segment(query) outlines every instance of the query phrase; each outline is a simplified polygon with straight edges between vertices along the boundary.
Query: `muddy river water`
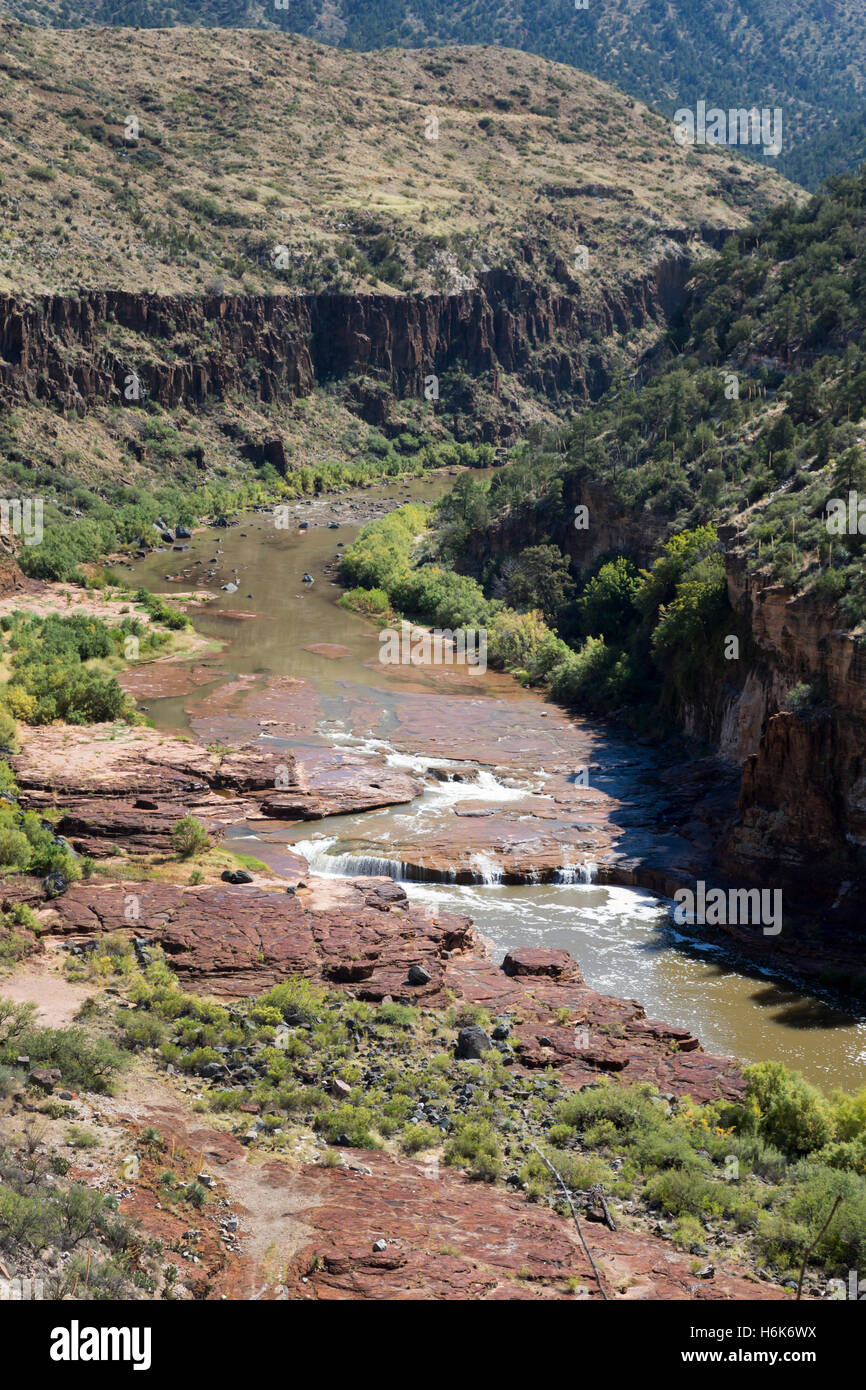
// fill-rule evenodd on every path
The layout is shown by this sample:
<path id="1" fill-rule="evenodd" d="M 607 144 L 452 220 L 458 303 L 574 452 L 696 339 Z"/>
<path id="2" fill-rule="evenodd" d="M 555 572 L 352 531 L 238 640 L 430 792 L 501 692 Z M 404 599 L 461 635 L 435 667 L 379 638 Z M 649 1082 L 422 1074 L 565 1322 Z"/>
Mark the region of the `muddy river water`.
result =
<path id="1" fill-rule="evenodd" d="M 422 842 L 453 825 L 456 806 L 462 816 L 489 815 L 491 806 L 508 806 L 519 822 L 522 800 L 545 795 L 548 752 L 536 739 L 550 713 L 542 700 L 502 674 L 441 667 L 403 668 L 380 664 L 378 631 L 365 617 L 340 607 L 333 565 L 368 513 L 397 500 L 433 501 L 451 480 L 439 477 L 293 503 L 289 528 L 278 530 L 272 513 L 247 514 L 239 526 L 196 533 L 183 552 L 157 551 L 134 565 L 134 581 L 166 594 L 202 586 L 217 597 L 191 612 L 197 631 L 223 644 L 219 652 L 189 663 L 195 686 L 186 693 L 143 700 L 159 727 L 197 729 L 195 710 L 225 683 L 291 676 L 309 684 L 307 706 L 314 711 L 287 745 L 329 743 L 385 756 L 390 765 L 415 773 L 426 785 L 422 795 L 408 805 L 308 823 L 250 822 L 231 831 L 231 844 L 279 869 L 287 852 L 301 853 L 315 874 L 384 872 L 403 878 L 399 845 Z M 671 925 L 668 903 L 640 890 L 597 883 L 592 862 L 564 850 L 559 882 L 503 885 L 494 851 L 472 853 L 477 883 L 405 882 L 410 898 L 470 915 L 501 957 L 510 946 L 525 945 L 565 946 L 578 961 L 588 984 L 596 990 L 642 1002 L 649 1016 L 693 1031 L 709 1051 L 755 1060 L 779 1059 L 824 1087 L 858 1088 L 866 1081 L 866 1022 L 728 957 L 717 948 L 686 936 Z M 240 728 L 239 735 L 268 738 L 267 728 Z M 626 777 L 630 760 L 619 750 Z"/>

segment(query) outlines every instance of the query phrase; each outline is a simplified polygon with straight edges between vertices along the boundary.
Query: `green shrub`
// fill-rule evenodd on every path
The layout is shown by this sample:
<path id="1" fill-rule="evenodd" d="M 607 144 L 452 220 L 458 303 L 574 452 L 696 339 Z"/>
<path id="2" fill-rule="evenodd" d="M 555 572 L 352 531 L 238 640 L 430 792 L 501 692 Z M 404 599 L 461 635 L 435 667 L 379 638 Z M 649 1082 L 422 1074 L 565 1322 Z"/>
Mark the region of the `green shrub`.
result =
<path id="1" fill-rule="evenodd" d="M 412 1154 L 438 1146 L 442 1141 L 442 1133 L 437 1127 L 422 1123 L 408 1126 L 403 1130 L 400 1140 L 401 1147 L 405 1153 Z"/>
<path id="2" fill-rule="evenodd" d="M 759 1248 L 768 1260 L 785 1268 L 797 1267 L 829 1216 L 836 1196 L 841 1195 L 843 1200 L 811 1258 L 813 1263 L 828 1265 L 837 1272 L 866 1267 L 866 1179 L 858 1175 L 804 1160 L 791 1169 L 789 1195 L 780 1210 L 777 1201 L 771 1211 L 762 1214 L 758 1223 L 757 1240 Z"/>
<path id="3" fill-rule="evenodd" d="M 485 1181 L 494 1181 L 500 1174 L 502 1167 L 502 1153 L 498 1136 L 489 1121 L 462 1120 L 453 1134 L 449 1136 L 444 1149 L 445 1163 L 465 1167 L 472 1176 Z"/>
<path id="4" fill-rule="evenodd" d="M 84 1090 L 101 1092 L 108 1091 L 113 1076 L 124 1064 L 123 1054 L 106 1038 L 88 1036 L 84 1029 L 75 1027 L 66 1029 L 34 1028 L 26 1029 L 18 1038 L 14 1046 L 14 1053 L 23 1052 L 30 1057 L 31 1065 L 59 1068 L 64 1084 Z M 0 1061 L 13 1061 L 13 1046 L 8 1043 L 0 1047 Z"/>
<path id="5" fill-rule="evenodd" d="M 744 1074 L 747 1080 L 746 1116 L 752 1106 L 757 1131 L 764 1139 L 782 1152 L 795 1156 L 812 1152 L 829 1143 L 833 1137 L 833 1124 L 830 1106 L 818 1089 L 778 1062 L 763 1062 L 746 1068 Z"/>
<path id="6" fill-rule="evenodd" d="M 189 813 L 176 823 L 171 832 L 171 839 L 173 848 L 180 858 L 186 859 L 198 856 L 207 851 L 211 845 L 211 838 L 205 826 Z"/>
<path id="7" fill-rule="evenodd" d="M 0 827 L 0 865 L 21 869 L 26 869 L 30 863 L 31 855 L 31 843 L 23 832 L 12 827 Z"/>
<path id="8" fill-rule="evenodd" d="M 418 1016 L 417 1010 L 411 1006 L 392 1002 L 381 1004 L 377 1012 L 377 1020 L 385 1025 L 403 1028 L 410 1028 L 417 1022 Z"/>
<path id="9" fill-rule="evenodd" d="M 325 1008 L 326 994 L 324 990 L 300 976 L 280 983 L 258 999 L 251 1012 L 252 1019 L 266 1023 L 274 1021 L 274 1010 L 277 1016 L 276 1021 L 314 1023 Z"/>

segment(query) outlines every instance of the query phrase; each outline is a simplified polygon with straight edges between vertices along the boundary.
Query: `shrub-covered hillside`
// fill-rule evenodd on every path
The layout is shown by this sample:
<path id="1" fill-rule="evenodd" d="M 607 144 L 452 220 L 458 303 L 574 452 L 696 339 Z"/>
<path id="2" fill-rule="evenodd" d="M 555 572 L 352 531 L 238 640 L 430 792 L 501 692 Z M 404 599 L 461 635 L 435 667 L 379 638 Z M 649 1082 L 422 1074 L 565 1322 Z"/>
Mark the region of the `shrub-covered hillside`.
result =
<path id="1" fill-rule="evenodd" d="M 655 701 L 664 671 L 695 680 L 706 658 L 717 658 L 725 634 L 738 635 L 726 594 L 725 551 L 738 550 L 763 585 L 781 584 L 837 610 L 836 625 L 857 631 L 866 617 L 863 536 L 828 528 L 827 503 L 866 486 L 866 356 L 862 345 L 866 280 L 866 174 L 836 178 L 803 209 L 779 208 L 753 229 L 729 238 L 720 257 L 698 268 L 682 320 L 663 354 L 562 428 L 537 431 L 489 481 L 465 477 L 439 507 L 433 535 L 415 555 L 411 581 L 382 566 L 377 575 L 357 565 L 369 535 L 348 555 L 347 574 L 351 582 L 376 582 L 398 606 L 421 617 L 502 624 L 501 610 L 536 614 L 546 625 L 519 659 L 504 663 L 552 683 L 555 693 L 598 708 Z M 465 580 L 443 574 L 439 584 L 463 585 L 460 604 L 430 601 L 429 560 L 466 571 Z M 606 519 L 606 543 L 587 550 L 582 541 L 598 524 L 598 503 Z M 585 532 L 574 507 L 590 504 Z"/>

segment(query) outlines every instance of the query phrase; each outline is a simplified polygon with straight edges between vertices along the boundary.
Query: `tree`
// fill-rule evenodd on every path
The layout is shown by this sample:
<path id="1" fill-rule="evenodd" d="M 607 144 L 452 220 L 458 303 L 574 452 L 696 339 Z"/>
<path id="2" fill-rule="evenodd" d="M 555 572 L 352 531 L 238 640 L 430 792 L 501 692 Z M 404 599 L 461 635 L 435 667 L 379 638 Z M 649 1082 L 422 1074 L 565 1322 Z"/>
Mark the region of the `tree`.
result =
<path id="1" fill-rule="evenodd" d="M 520 609 L 539 608 L 548 622 L 553 622 L 574 592 L 574 582 L 571 577 L 568 559 L 554 545 L 541 545 L 528 548 L 522 552 L 518 561 L 508 577 L 506 593 L 507 601 L 513 606 Z"/>
<path id="2" fill-rule="evenodd" d="M 861 448 L 853 446 L 848 449 L 837 459 L 833 473 L 833 484 L 835 488 L 846 491 L 866 487 L 866 456 Z"/>
<path id="3" fill-rule="evenodd" d="M 578 604 L 583 628 L 587 635 L 611 637 L 622 633 L 635 619 L 634 596 L 640 582 L 638 574 L 633 565 L 623 556 L 618 556 L 614 561 L 603 564 L 596 575 L 588 581 Z"/>

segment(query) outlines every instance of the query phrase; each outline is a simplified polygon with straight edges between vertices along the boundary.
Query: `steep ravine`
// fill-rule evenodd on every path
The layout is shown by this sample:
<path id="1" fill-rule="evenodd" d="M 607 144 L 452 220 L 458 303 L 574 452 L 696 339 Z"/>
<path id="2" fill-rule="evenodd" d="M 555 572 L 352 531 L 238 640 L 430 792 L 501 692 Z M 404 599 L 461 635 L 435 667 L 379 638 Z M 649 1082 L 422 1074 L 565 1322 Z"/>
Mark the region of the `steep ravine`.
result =
<path id="1" fill-rule="evenodd" d="M 715 824 L 715 869 L 737 881 L 780 887 L 792 912 L 817 915 L 846 928 L 859 925 L 859 901 L 866 879 L 866 648 L 855 634 L 840 627 L 841 617 L 831 601 L 796 593 L 752 570 L 732 524 L 724 540 L 730 631 L 740 638 L 740 656 L 735 660 L 719 659 L 686 689 L 674 678 L 664 680 L 663 714 L 673 728 L 714 752 L 740 790 Z M 497 524 L 469 538 L 464 568 L 474 575 L 529 546 L 554 542 L 580 573 L 590 574 L 600 561 L 620 553 L 642 568 L 650 567 L 670 528 L 663 517 L 622 506 L 609 482 L 574 475 L 567 480 L 557 509 L 525 508 L 506 513 Z M 809 686 L 815 696 L 795 711 L 788 708 L 788 696 L 796 686 Z M 577 502 L 589 508 L 590 526 L 580 531 L 570 523 Z"/>

